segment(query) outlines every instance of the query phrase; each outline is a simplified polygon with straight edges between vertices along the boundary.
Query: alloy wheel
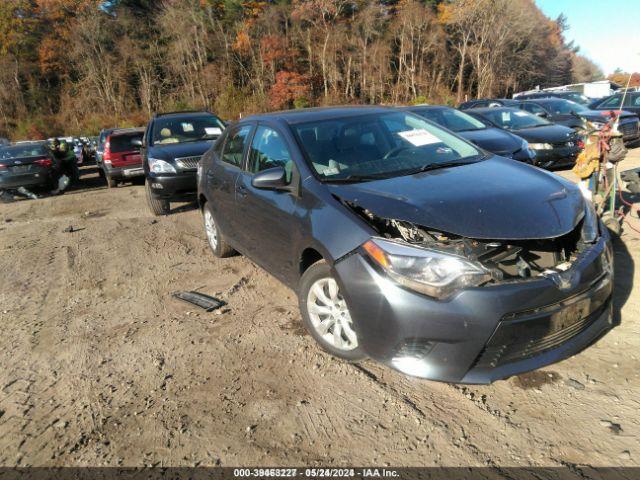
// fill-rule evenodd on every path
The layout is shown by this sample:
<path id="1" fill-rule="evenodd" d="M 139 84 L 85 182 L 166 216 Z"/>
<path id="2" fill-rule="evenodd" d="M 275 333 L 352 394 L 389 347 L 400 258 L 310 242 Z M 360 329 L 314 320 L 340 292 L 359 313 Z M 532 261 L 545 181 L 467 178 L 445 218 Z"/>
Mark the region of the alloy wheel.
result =
<path id="1" fill-rule="evenodd" d="M 216 251 L 218 244 L 218 232 L 216 224 L 212 214 L 206 208 L 204 214 L 205 229 L 208 240 L 212 249 Z"/>
<path id="2" fill-rule="evenodd" d="M 333 278 L 328 277 L 320 279 L 313 283 L 308 293 L 307 300 L 307 310 L 314 329 L 324 340 L 336 349 L 347 351 L 355 349 L 358 345 L 357 335 L 353 329 L 353 323 L 346 302 L 340 293 L 338 284 Z"/>

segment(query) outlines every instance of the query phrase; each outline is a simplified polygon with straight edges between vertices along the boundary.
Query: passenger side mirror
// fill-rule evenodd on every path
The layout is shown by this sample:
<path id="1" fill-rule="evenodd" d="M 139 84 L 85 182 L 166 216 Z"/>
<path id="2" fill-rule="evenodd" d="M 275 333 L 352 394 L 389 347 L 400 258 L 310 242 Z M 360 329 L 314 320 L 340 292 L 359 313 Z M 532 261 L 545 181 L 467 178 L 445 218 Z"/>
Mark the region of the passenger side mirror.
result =
<path id="1" fill-rule="evenodd" d="M 536 115 L 542 118 L 546 118 L 548 117 L 548 113 L 544 112 L 537 112 Z"/>
<path id="2" fill-rule="evenodd" d="M 140 139 L 133 139 L 131 142 L 131 144 L 135 146 L 142 147 L 142 140 Z"/>
<path id="3" fill-rule="evenodd" d="M 275 167 L 260 172 L 255 175 L 252 180 L 252 186 L 257 189 L 270 190 L 289 190 L 289 184 L 287 181 L 287 175 L 285 169 L 282 167 Z"/>

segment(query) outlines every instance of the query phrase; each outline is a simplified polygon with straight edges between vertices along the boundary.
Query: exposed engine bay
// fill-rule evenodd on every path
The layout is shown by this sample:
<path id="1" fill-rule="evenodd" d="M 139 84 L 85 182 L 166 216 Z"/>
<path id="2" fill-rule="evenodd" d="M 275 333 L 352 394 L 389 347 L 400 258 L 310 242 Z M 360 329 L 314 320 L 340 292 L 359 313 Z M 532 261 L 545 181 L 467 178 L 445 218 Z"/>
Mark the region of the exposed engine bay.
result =
<path id="1" fill-rule="evenodd" d="M 581 223 L 570 232 L 560 237 L 548 239 L 522 240 L 502 240 L 492 241 L 472 239 L 433 230 L 404 221 L 379 217 L 368 210 L 352 204 L 345 203 L 376 230 L 381 237 L 403 241 L 414 245 L 455 254 L 480 263 L 489 270 L 494 281 L 513 281 L 537 277 L 552 272 L 560 272 L 568 270 L 576 259 L 588 246 L 581 238 Z"/>

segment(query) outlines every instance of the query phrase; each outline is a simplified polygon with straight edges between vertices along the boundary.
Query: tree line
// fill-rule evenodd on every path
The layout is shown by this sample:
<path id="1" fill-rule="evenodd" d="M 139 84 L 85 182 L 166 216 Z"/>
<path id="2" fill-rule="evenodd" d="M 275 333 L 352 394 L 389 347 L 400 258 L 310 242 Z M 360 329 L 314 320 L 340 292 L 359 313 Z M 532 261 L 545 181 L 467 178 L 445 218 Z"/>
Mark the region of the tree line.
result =
<path id="1" fill-rule="evenodd" d="M 105 126 L 130 126 L 144 124 L 152 112 L 206 107 L 227 120 L 258 111 L 322 105 L 427 102 L 453 104 L 472 97 L 506 96 L 518 90 L 599 79 L 603 73 L 564 38 L 566 18 L 548 19 L 531 0 L 279 0 L 269 1 L 219 0 L 3 0 L 0 5 L 0 135 L 16 138 L 42 138 L 56 134 L 93 134 Z"/>

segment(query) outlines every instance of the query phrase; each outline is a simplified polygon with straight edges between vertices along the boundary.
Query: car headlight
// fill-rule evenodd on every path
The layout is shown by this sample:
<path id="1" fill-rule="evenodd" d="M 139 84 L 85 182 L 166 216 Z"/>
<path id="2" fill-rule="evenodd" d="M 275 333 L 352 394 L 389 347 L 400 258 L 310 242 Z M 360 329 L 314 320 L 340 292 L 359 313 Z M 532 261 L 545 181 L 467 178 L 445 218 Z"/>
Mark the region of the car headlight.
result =
<path id="1" fill-rule="evenodd" d="M 439 299 L 445 298 L 461 288 L 480 285 L 492 278 L 490 272 L 481 265 L 470 261 L 462 257 L 439 251 L 423 248 L 419 248 L 392 241 L 374 238 L 363 244 L 363 249 L 371 260 L 385 271 L 388 276 L 402 286 Z"/>
<path id="2" fill-rule="evenodd" d="M 585 210 L 581 232 L 581 239 L 587 243 L 594 243 L 597 239 L 599 235 L 599 222 L 595 207 L 591 199 L 591 193 L 587 188 L 584 183 L 580 183 L 579 187 L 584 199 L 585 205 Z"/>
<path id="3" fill-rule="evenodd" d="M 160 159 L 148 158 L 149 168 L 152 173 L 177 173 L 175 167 L 166 161 Z"/>
<path id="4" fill-rule="evenodd" d="M 529 157 L 533 158 L 536 156 L 536 152 L 532 149 L 530 145 L 526 140 L 522 139 L 521 144 L 521 150 L 528 154 Z"/>
<path id="5" fill-rule="evenodd" d="M 530 143 L 528 147 L 534 150 L 549 150 L 554 149 L 552 145 L 548 143 Z"/>

